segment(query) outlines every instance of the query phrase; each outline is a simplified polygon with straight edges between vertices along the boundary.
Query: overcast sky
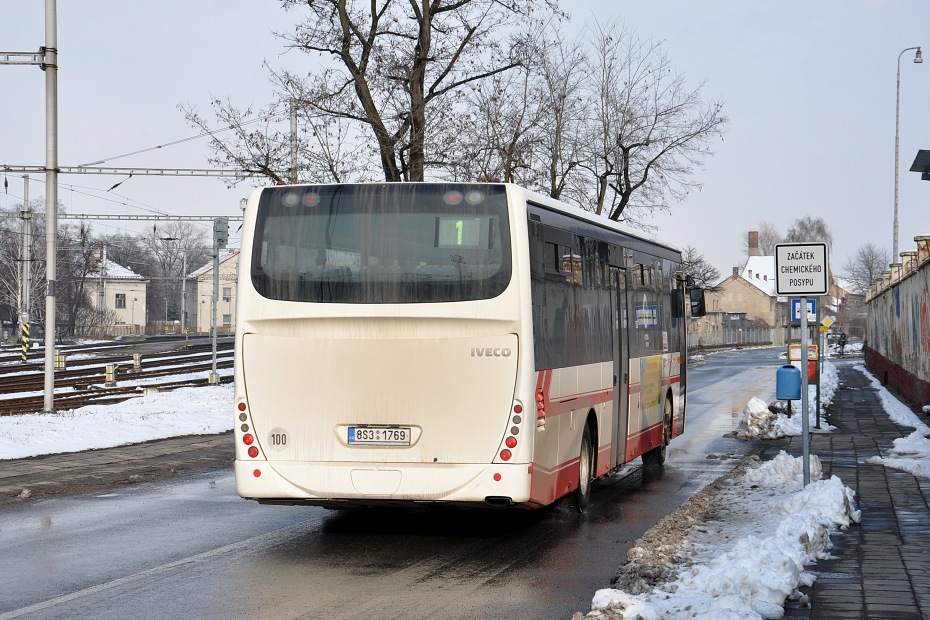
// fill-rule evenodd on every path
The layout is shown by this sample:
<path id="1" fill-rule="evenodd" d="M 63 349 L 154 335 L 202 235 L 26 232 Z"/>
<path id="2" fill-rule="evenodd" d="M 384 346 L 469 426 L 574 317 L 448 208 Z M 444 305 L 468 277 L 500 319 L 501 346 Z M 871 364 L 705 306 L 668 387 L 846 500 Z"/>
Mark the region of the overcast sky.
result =
<path id="1" fill-rule="evenodd" d="M 579 33 L 591 19 L 621 19 L 642 38 L 663 41 L 676 68 L 685 73 L 693 86 L 705 80 L 705 97 L 724 99 L 729 131 L 697 178 L 704 186 L 668 214 L 653 219 L 659 238 L 681 246 L 694 245 L 726 276 L 741 261 L 745 234 L 765 218 L 784 232 L 798 216 L 824 217 L 836 238 L 831 263 L 835 270 L 865 242 L 891 249 L 893 232 L 895 111 L 897 56 L 904 48 L 925 44 L 930 57 L 930 3 L 925 0 L 786 0 L 776 3 L 743 1 L 573 0 L 562 4 L 572 15 L 571 28 Z M 307 59 L 284 51 L 272 30 L 286 30 L 299 14 L 284 12 L 274 0 L 166 0 L 144 3 L 107 0 L 58 3 L 59 88 L 59 164 L 68 167 L 107 159 L 106 166 L 207 168 L 207 142 L 199 140 L 123 158 L 117 156 L 196 135 L 177 106 L 191 104 L 210 118 L 210 95 L 231 99 L 238 107 L 269 104 L 272 91 L 263 62 L 294 68 Z M 229 190 L 217 179 L 132 178 L 108 195 L 104 191 L 122 178 L 62 174 L 60 198 L 70 212 L 140 214 L 140 206 L 167 213 L 218 216 L 238 213 L 239 200 L 249 194 L 250 183 Z M 919 148 L 930 149 L 930 61 L 915 66 L 913 50 L 901 58 L 900 251 L 915 249 L 914 235 L 930 234 L 930 184 L 908 170 Z M 45 76 L 38 68 L 0 65 L 0 164 L 45 165 Z M 5 0 L 0 8 L 0 52 L 33 52 L 45 43 L 43 1 Z M 0 208 L 20 203 L 23 189 L 21 174 L 8 174 L 9 194 L 0 194 Z M 102 234 L 141 227 L 137 224 L 96 222 L 93 230 Z M 30 197 L 44 196 L 44 175 L 33 175 Z M 231 243 L 239 242 L 233 226 Z"/>

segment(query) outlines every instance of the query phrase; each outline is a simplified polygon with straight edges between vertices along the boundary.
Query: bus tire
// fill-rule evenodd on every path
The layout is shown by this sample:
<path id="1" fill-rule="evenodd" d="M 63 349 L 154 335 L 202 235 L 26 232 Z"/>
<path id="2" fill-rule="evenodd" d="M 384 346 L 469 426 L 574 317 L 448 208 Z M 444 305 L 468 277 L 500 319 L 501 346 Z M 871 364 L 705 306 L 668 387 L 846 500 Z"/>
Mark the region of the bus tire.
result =
<path id="1" fill-rule="evenodd" d="M 594 478 L 594 452 L 591 428 L 589 424 L 585 424 L 581 443 L 579 459 L 579 475 L 578 484 L 572 496 L 574 509 L 580 514 L 585 512 L 590 503 L 592 485 Z"/>
<path id="2" fill-rule="evenodd" d="M 667 451 L 667 447 L 671 439 L 672 409 L 672 401 L 670 396 L 665 399 L 662 429 L 662 439 L 660 445 L 642 455 L 644 469 L 651 474 L 661 471 L 666 460 Z"/>

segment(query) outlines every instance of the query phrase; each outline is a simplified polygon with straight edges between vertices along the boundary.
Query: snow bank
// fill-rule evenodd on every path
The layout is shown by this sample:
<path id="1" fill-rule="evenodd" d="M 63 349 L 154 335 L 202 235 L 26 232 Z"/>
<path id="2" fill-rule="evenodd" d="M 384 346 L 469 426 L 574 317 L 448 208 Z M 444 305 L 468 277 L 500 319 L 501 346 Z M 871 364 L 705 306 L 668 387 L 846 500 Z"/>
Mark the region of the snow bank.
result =
<path id="1" fill-rule="evenodd" d="M 739 426 L 736 432 L 736 436 L 743 439 L 773 439 L 788 436 L 800 436 L 803 432 L 803 419 L 800 414 L 802 402 L 792 402 L 793 415 L 786 415 L 787 409 L 784 401 L 778 401 L 770 406 L 755 396 L 747 404 L 743 411 Z M 820 387 L 821 418 L 820 429 L 817 429 L 817 385 L 808 386 L 808 417 L 810 432 L 828 432 L 836 429 L 823 420 L 824 409 L 831 404 L 839 385 L 838 373 L 834 364 L 825 361 L 822 365 Z"/>
<path id="2" fill-rule="evenodd" d="M 683 565 L 677 578 L 646 593 L 634 595 L 617 589 L 598 590 L 592 602 L 592 610 L 585 618 L 593 620 L 613 620 L 630 619 L 655 620 L 680 617 L 734 620 L 782 618 L 785 599 L 797 595 L 799 585 L 811 585 L 816 578 L 803 567 L 828 555 L 831 533 L 859 520 L 861 514 L 854 506 L 854 493 L 835 477 L 814 482 L 804 488 L 801 460 L 782 452 L 774 459 L 747 470 L 731 480 L 716 496 L 707 514 L 715 516 L 688 535 L 678 556 L 669 560 Z M 812 479 L 821 472 L 819 458 L 812 456 Z M 738 532 L 739 536 L 727 545 L 728 533 Z M 689 520 L 692 515 L 678 514 L 676 519 Z M 674 574 L 674 566 L 669 566 L 669 573 Z"/>
<path id="3" fill-rule="evenodd" d="M 221 384 L 216 386 L 183 388 L 172 391 L 135 398 L 117 404 L 93 405 L 53 414 L 34 414 L 0 417 L 0 460 L 21 458 L 38 455 L 104 448 L 178 436 L 219 433 L 231 430 L 233 426 L 233 384 Z"/>
<path id="4" fill-rule="evenodd" d="M 911 473 L 917 476 L 930 477 L 930 428 L 909 407 L 898 400 L 872 375 L 861 364 L 854 367 L 871 379 L 872 387 L 876 389 L 884 409 L 894 423 L 915 429 L 910 435 L 894 440 L 894 445 L 885 456 L 873 456 L 866 462 L 882 465 Z"/>

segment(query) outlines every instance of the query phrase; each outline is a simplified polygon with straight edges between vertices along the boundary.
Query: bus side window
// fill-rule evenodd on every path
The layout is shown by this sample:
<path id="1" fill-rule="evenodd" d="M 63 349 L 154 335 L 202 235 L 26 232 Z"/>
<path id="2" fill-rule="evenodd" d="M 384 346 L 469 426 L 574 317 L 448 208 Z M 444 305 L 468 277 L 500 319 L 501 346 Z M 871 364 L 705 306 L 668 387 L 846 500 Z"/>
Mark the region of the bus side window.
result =
<path id="1" fill-rule="evenodd" d="M 559 249 L 558 244 L 547 242 L 545 242 L 544 261 L 544 267 L 546 271 L 557 272 L 559 271 Z"/>

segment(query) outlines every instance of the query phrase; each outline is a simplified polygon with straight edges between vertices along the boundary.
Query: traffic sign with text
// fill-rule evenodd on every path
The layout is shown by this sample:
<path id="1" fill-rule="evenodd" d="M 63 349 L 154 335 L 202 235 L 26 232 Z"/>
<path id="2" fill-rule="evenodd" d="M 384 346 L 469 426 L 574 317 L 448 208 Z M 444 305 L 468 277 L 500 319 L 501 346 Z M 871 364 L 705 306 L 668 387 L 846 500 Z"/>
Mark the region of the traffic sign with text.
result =
<path id="1" fill-rule="evenodd" d="M 828 272 L 827 244 L 820 242 L 796 243 L 779 244 L 775 246 L 776 289 L 777 295 L 792 296 L 825 295 L 829 291 Z"/>

